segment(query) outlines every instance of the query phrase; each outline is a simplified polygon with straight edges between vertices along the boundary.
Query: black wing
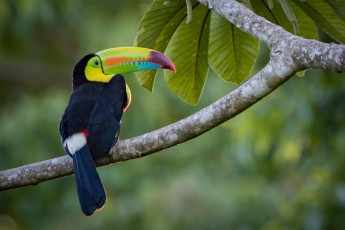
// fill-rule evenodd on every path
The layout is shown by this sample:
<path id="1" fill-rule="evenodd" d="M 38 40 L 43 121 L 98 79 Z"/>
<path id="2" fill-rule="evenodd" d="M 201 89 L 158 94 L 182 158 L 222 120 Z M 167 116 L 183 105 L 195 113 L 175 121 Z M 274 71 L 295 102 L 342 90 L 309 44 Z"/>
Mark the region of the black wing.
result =
<path id="1" fill-rule="evenodd" d="M 60 124 L 59 131 L 63 141 L 70 136 L 83 130 L 87 128 L 88 123 L 91 112 L 95 106 L 96 102 L 92 96 L 87 94 L 82 90 L 77 90 L 73 92 L 73 93 L 61 119 Z"/>
<path id="2" fill-rule="evenodd" d="M 96 104 L 90 116 L 88 125 L 89 137 L 88 141 L 90 150 L 94 158 L 98 158 L 102 156 L 109 151 L 112 146 L 115 145 L 118 140 L 119 133 L 120 129 L 120 123 L 122 116 L 124 107 L 126 106 L 127 100 L 126 90 L 126 86 L 124 78 L 120 75 L 115 75 L 109 83 L 104 86 L 101 97 L 96 99 Z"/>
<path id="3" fill-rule="evenodd" d="M 115 118 L 111 108 L 109 104 L 104 101 L 97 100 L 97 102 L 90 115 L 89 122 L 87 128 L 89 134 L 87 140 L 90 151 L 94 159 L 100 158 L 109 151 L 112 146 L 116 143 L 117 139 L 117 135 L 116 135 L 120 128 L 120 121 Z"/>

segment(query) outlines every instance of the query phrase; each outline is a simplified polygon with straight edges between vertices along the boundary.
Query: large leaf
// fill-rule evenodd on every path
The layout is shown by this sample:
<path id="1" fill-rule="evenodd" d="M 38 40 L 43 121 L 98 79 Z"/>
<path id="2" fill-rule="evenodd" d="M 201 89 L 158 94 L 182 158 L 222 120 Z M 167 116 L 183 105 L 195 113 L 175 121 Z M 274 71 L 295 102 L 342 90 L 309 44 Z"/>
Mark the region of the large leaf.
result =
<path id="1" fill-rule="evenodd" d="M 343 0 L 326 0 L 327 3 L 331 6 L 335 13 L 345 21 L 345 1 Z"/>
<path id="2" fill-rule="evenodd" d="M 160 0 L 154 1 L 149 10 L 144 16 L 140 23 L 139 22 L 138 34 L 135 41 L 135 46 L 145 47 L 154 49 L 159 51 L 164 52 L 169 43 L 172 36 L 176 29 L 186 17 L 186 8 L 185 1 L 177 0 L 170 1 Z M 141 85 L 150 91 L 154 90 L 153 89 L 153 85 L 157 70 L 147 70 L 135 73 Z M 194 0 L 192 4 L 193 8 L 197 4 Z"/>
<path id="3" fill-rule="evenodd" d="M 283 9 L 278 0 L 271 0 L 271 5 L 273 2 L 273 6 L 272 10 L 266 0 L 256 0 L 252 2 L 253 8 L 256 13 L 264 17 L 270 21 L 276 24 L 281 26 L 293 34 L 295 31 L 294 26 L 287 17 Z M 298 31 L 298 35 L 305 38 L 314 39 L 318 38 L 317 28 L 315 23 L 295 4 L 293 2 L 289 2 L 289 5 L 296 16 L 299 30 Z"/>
<path id="4" fill-rule="evenodd" d="M 345 4 L 335 0 L 331 1 L 332 0 L 307 0 L 303 1 L 297 0 L 291 0 L 298 6 L 312 19 L 325 31 L 331 36 L 338 41 L 345 44 L 345 30 L 344 13 L 338 14 L 336 12 L 345 12 Z M 340 7 L 336 10 L 334 10 L 334 7 Z M 332 2 L 332 4 L 329 3 Z"/>
<path id="5" fill-rule="evenodd" d="M 274 0 L 268 1 L 262 0 L 260 1 L 256 1 L 256 3 L 253 3 L 255 11 L 260 15 L 266 18 L 272 22 L 276 24 L 281 26 L 293 34 L 296 31 L 295 26 L 290 21 L 287 17 L 282 6 L 278 0 Z M 299 8 L 294 2 L 289 2 L 289 5 L 295 16 L 296 16 L 299 30 L 297 35 L 310 39 L 318 39 L 318 34 L 317 27 L 314 21 L 309 18 L 304 11 Z M 305 72 L 301 72 L 297 74 L 302 77 Z M 270 4 L 274 4 L 271 7 Z"/>
<path id="6" fill-rule="evenodd" d="M 293 25 L 287 17 L 282 6 L 280 5 L 278 0 L 271 0 L 271 3 L 263 0 L 256 2 L 254 10 L 260 15 L 266 18 L 272 22 L 276 24 L 281 26 L 287 30 L 292 33 L 296 31 Z M 316 25 L 313 20 L 310 19 L 303 10 L 302 10 L 293 2 L 289 2 L 289 5 L 293 11 L 295 16 L 296 16 L 299 30 L 297 35 L 310 39 L 318 39 L 318 33 Z M 304 76 L 305 70 L 296 74 L 299 76 Z M 274 5 L 270 6 L 269 3 Z"/>
<path id="7" fill-rule="evenodd" d="M 208 64 L 207 60 L 208 54 L 209 29 L 210 15 L 210 11 L 205 6 L 198 4 L 193 10 L 193 20 L 188 24 L 186 24 L 186 19 L 182 22 L 173 35 L 166 50 L 166 54 L 174 61 L 177 70 L 176 74 L 170 72 L 166 72 L 166 80 L 168 85 L 173 92 L 187 102 L 191 104 L 196 104 L 199 100 L 205 81 L 208 71 Z"/>
<path id="8" fill-rule="evenodd" d="M 230 82 L 240 83 L 248 77 L 259 51 L 259 42 L 251 36 L 238 29 L 222 17 L 215 12 L 212 12 L 210 31 L 209 52 L 209 63 L 212 68 L 218 75 L 220 77 L 226 81 L 232 81 Z"/>
<path id="9" fill-rule="evenodd" d="M 176 65 L 177 74 L 165 70 L 165 80 L 172 91 L 184 100 L 192 104 L 196 104 L 200 97 L 207 76 L 209 64 L 218 75 L 224 80 L 239 83 L 248 77 L 258 52 L 258 41 L 233 26 L 214 12 L 210 11 L 195 0 L 191 0 L 191 5 L 188 9 L 189 20 L 187 24 L 187 9 L 185 0 L 155 0 L 149 10 L 140 23 L 135 45 L 155 49 L 166 53 Z M 345 1 L 330 0 L 238 0 L 243 2 L 260 15 L 290 31 L 306 38 L 318 39 L 316 23 L 339 41 L 344 43 L 345 37 L 344 9 Z M 156 70 L 137 72 L 139 82 L 147 89 L 152 91 Z"/>
<path id="10" fill-rule="evenodd" d="M 299 32 L 299 28 L 296 16 L 295 16 L 294 12 L 290 6 L 287 0 L 279 0 L 281 6 L 284 12 L 288 19 L 292 24 L 294 28 L 294 31 L 297 35 Z"/>

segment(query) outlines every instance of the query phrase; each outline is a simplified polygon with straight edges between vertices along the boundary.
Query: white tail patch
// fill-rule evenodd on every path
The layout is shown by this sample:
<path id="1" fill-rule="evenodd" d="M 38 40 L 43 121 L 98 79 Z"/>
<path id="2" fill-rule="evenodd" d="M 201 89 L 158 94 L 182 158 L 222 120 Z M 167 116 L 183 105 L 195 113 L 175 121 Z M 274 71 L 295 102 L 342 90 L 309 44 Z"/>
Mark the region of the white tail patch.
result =
<path id="1" fill-rule="evenodd" d="M 68 150 L 68 152 L 72 155 L 76 153 L 78 151 L 84 146 L 85 146 L 87 142 L 85 132 L 79 132 L 81 133 L 76 133 L 68 137 L 63 143 L 64 148 Z"/>

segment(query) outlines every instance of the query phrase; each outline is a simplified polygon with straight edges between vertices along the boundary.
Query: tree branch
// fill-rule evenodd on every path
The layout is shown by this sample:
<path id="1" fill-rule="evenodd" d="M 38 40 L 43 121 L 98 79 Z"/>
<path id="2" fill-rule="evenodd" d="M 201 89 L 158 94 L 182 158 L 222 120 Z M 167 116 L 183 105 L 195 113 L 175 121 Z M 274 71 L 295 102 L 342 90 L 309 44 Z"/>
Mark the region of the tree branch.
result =
<path id="1" fill-rule="evenodd" d="M 341 73 L 345 72 L 345 50 L 343 45 L 331 44 L 326 44 L 315 40 L 305 39 L 294 35 L 288 32 L 281 27 L 270 22 L 264 18 L 257 15 L 248 9 L 242 4 L 234 0 L 197 0 L 202 4 L 215 11 L 239 28 L 255 37 L 262 42 L 263 42 L 271 49 L 271 53 L 282 54 L 287 57 L 285 64 L 292 62 L 298 68 L 295 70 L 300 70 L 310 68 L 333 71 Z"/>
<path id="2" fill-rule="evenodd" d="M 291 34 L 280 27 L 271 23 L 250 11 L 243 5 L 233 0 L 199 0 L 199 2 L 216 11 L 238 27 L 251 34 L 271 48 L 270 62 L 258 73 L 229 94 L 207 107 L 192 115 L 175 123 L 149 133 L 119 142 L 116 146 L 111 149 L 110 154 L 97 162 L 98 166 L 141 157 L 148 155 L 184 142 L 196 137 L 230 119 L 248 108 L 280 86 L 298 71 L 308 68 L 315 68 L 340 72 L 345 72 L 345 45 L 327 44 L 313 40 L 304 39 Z M 64 156 L 3 171 L 0 172 L 0 190 L 6 190 L 24 186 L 37 184 L 44 181 L 68 175 L 73 173 L 72 162 L 68 156 Z"/>

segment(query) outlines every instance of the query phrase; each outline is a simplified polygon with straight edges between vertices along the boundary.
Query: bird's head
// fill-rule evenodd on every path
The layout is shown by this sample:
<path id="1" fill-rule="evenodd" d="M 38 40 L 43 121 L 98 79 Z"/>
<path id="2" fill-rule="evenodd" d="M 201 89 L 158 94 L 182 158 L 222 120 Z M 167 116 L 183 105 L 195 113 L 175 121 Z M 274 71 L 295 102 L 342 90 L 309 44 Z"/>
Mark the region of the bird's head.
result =
<path id="1" fill-rule="evenodd" d="M 81 85 L 88 82 L 96 82 L 107 83 L 117 74 L 122 74 L 141 70 L 154 69 L 168 69 L 175 72 L 176 70 L 172 61 L 165 55 L 157 51 L 145 48 L 135 47 L 119 47 L 117 48 L 111 48 L 95 53 L 89 54 L 83 57 L 76 65 L 73 72 L 73 89 L 77 88 Z"/>

